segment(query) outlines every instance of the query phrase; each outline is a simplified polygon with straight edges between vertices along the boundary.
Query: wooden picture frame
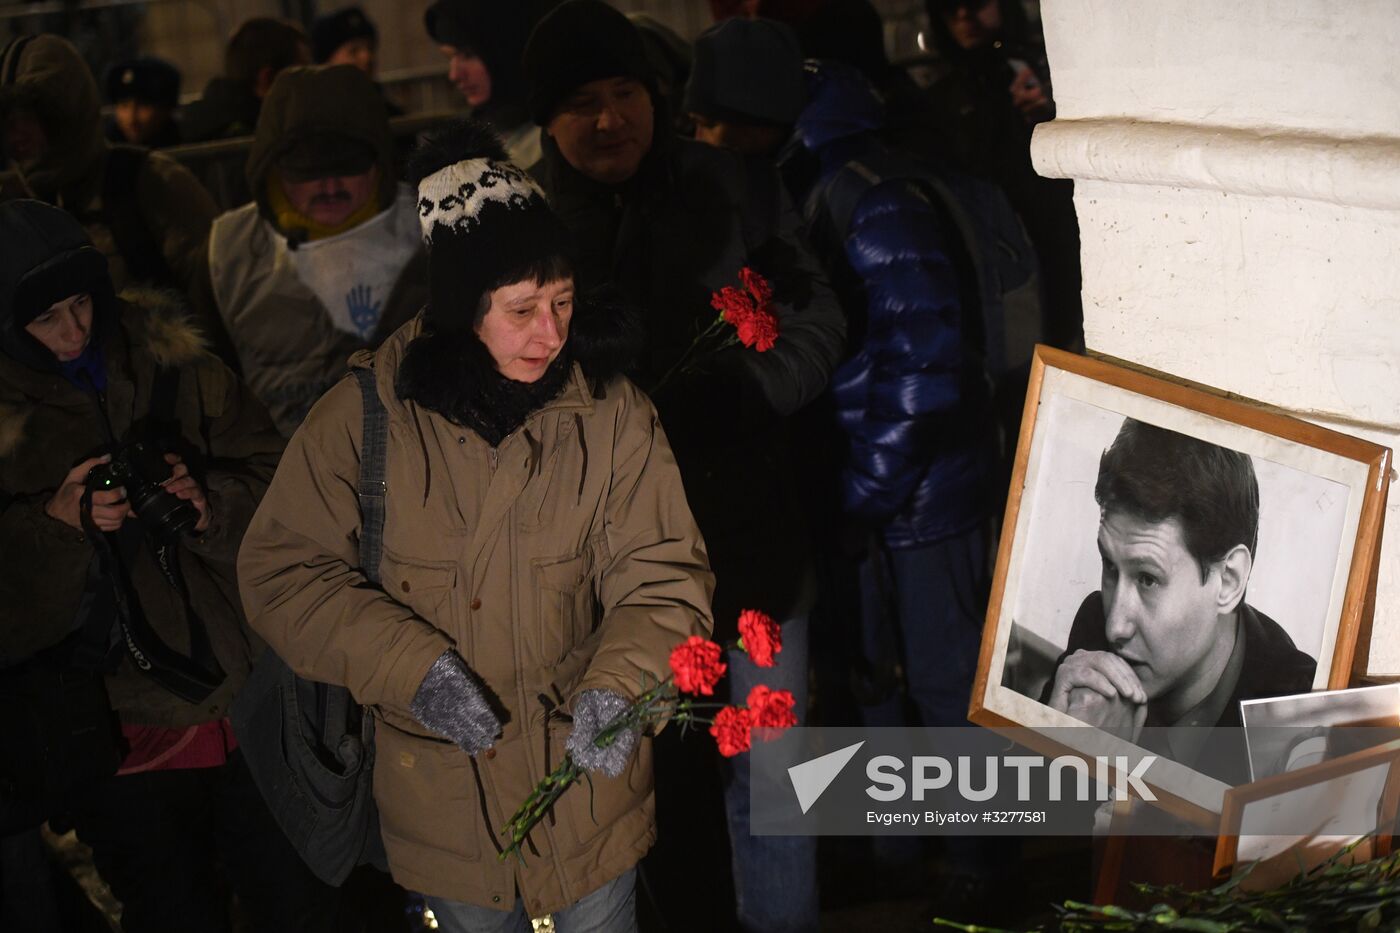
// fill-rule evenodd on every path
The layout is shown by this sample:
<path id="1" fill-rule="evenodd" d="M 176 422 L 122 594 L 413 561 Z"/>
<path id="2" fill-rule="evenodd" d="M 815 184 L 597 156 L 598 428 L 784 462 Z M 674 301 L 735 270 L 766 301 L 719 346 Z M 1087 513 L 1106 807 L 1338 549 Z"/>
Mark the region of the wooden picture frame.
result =
<path id="1" fill-rule="evenodd" d="M 1232 788 L 1225 793 L 1213 870 L 1216 878 L 1228 877 L 1242 860 L 1252 865 L 1248 880 L 1255 889 L 1274 886 L 1325 861 L 1355 842 L 1354 861 L 1389 855 L 1400 796 L 1400 740 L 1394 740 L 1351 754 Z M 1301 809 L 1324 821 L 1310 834 L 1271 832 L 1267 829 L 1294 828 Z M 1290 814 L 1284 823 L 1270 822 L 1270 809 L 1286 810 Z M 1253 852 L 1241 853 L 1241 837 L 1263 843 Z M 1342 825 L 1331 827 L 1340 833 L 1326 833 L 1326 820 Z M 1365 828 L 1357 820 L 1363 808 L 1367 813 Z M 1251 821 L 1258 832 L 1249 833 Z"/>
<path id="2" fill-rule="evenodd" d="M 1101 457 L 1129 419 L 1205 442 L 1211 449 L 1244 454 L 1258 485 L 1257 534 L 1241 602 L 1285 632 L 1314 664 L 1311 680 L 1300 691 L 1346 687 L 1357 662 L 1356 646 L 1369 621 L 1365 617 L 1375 569 L 1391 465 L 1390 449 L 1142 370 L 1039 346 L 1034 356 L 969 712 L 970 721 L 996 730 L 1027 729 L 1043 754 L 1124 755 L 1138 761 L 1149 753 L 1128 739 L 1052 707 L 1054 679 L 1075 630 L 1092 630 L 1096 591 L 1101 598 L 1100 512 L 1094 495 Z M 1215 833 L 1228 784 L 1169 758 L 1155 763 L 1149 784 L 1163 808 Z M 1124 652 L 1134 670 L 1149 678 L 1171 665 Z M 1204 582 L 1207 564 L 1198 557 Z"/>
<path id="3" fill-rule="evenodd" d="M 1380 745 L 1385 737 L 1400 737 L 1400 683 L 1314 692 L 1298 695 L 1247 700 L 1240 703 L 1250 771 L 1250 781 L 1258 781 L 1314 762 L 1320 757 L 1340 757 L 1358 749 L 1361 744 Z"/>

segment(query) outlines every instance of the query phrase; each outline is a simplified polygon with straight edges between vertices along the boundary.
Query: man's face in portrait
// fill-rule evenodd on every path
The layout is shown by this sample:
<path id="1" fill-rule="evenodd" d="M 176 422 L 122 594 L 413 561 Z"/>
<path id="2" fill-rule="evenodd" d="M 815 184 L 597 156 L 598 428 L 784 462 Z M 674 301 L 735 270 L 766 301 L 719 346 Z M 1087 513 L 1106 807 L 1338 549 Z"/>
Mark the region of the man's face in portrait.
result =
<path id="1" fill-rule="evenodd" d="M 1105 634 L 1115 653 L 1129 664 L 1150 701 L 1180 693 L 1196 693 L 1191 688 L 1205 677 L 1218 677 L 1216 665 L 1206 663 L 1221 634 L 1222 585 L 1223 561 L 1210 564 L 1203 581 L 1200 565 L 1187 548 L 1180 521 L 1174 517 L 1161 522 L 1148 522 L 1128 512 L 1106 509 L 1101 518 L 1097 542 L 1102 560 L 1101 592 L 1105 619 Z"/>

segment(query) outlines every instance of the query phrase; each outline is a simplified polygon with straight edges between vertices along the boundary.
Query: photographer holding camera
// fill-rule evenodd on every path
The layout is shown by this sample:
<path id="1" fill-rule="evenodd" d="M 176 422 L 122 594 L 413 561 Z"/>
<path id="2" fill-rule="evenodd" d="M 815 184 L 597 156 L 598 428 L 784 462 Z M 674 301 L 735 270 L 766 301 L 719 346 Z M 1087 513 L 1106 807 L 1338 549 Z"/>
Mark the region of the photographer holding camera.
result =
<path id="1" fill-rule="evenodd" d="M 230 910 L 215 864 L 221 864 L 254 930 L 311 929 L 330 921 L 335 893 L 310 875 L 269 815 L 243 763 L 225 713 L 263 644 L 244 624 L 237 597 L 234 561 L 244 530 L 275 469 L 283 443 L 263 407 L 205 347 L 180 308 L 156 293 L 115 296 L 105 261 L 73 217 L 39 201 L 0 204 L 0 554 L 0 832 L 30 831 L 44 819 L 71 825 L 93 850 L 96 867 L 123 905 L 123 930 L 230 930 Z"/>

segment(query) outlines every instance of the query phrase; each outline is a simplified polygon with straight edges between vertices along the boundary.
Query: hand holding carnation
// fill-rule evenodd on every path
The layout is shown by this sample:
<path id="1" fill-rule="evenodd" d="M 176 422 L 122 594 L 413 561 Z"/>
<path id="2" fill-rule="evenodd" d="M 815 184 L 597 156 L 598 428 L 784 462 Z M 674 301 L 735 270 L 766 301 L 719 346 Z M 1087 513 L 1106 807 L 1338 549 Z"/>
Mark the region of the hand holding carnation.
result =
<path id="1" fill-rule="evenodd" d="M 709 731 L 722 755 L 729 758 L 750 750 L 754 729 L 762 729 L 757 738 L 768 740 L 797 723 L 793 693 L 760 685 L 750 691 L 743 707 L 696 699 L 694 695 L 711 696 L 727 669 L 720 644 L 693 635 L 674 648 L 668 658 L 672 676 L 643 685 L 635 701 L 609 690 L 592 689 L 581 692 L 573 703 L 574 729 L 566 742 L 566 758 L 532 790 L 502 829 L 508 841 L 499 854 L 500 859 L 519 854 L 532 828 L 548 814 L 560 797 L 589 771 L 615 778 L 623 773 L 643 729 L 673 719 L 684 725 L 711 723 Z M 773 667 L 775 655 L 781 650 L 781 629 L 769 616 L 754 610 L 745 610 L 739 621 L 742 637 L 739 643 L 758 666 Z M 712 721 L 705 712 L 719 708 Z"/>
<path id="2" fill-rule="evenodd" d="M 723 321 L 735 327 L 740 343 L 759 352 L 765 352 L 773 347 L 779 335 L 778 320 L 771 310 L 772 290 L 770 284 L 751 268 L 743 267 L 739 273 L 743 289 L 726 286 L 712 295 L 711 304 L 720 314 Z"/>
<path id="3" fill-rule="evenodd" d="M 592 689 L 580 693 L 574 704 L 574 725 L 565 746 L 575 762 L 586 770 L 603 774 L 609 777 L 618 777 L 624 771 L 638 738 L 638 730 L 631 728 L 617 728 L 615 722 L 625 716 L 632 704 L 624 697 L 610 690 Z M 599 737 L 609 726 L 614 728 L 614 734 L 600 746 Z"/>

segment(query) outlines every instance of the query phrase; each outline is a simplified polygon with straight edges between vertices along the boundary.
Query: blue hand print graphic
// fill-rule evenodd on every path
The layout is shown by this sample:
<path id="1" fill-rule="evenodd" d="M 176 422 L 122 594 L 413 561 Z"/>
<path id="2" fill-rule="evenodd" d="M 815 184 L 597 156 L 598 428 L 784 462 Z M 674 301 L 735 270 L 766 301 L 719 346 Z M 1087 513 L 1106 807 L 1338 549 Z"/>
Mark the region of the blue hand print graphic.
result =
<path id="1" fill-rule="evenodd" d="M 350 289 L 345 298 L 351 322 L 362 338 L 368 338 L 377 326 L 381 314 L 382 301 L 372 301 L 372 287 L 362 284 L 358 284 Z"/>

